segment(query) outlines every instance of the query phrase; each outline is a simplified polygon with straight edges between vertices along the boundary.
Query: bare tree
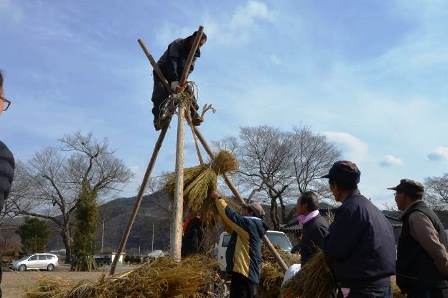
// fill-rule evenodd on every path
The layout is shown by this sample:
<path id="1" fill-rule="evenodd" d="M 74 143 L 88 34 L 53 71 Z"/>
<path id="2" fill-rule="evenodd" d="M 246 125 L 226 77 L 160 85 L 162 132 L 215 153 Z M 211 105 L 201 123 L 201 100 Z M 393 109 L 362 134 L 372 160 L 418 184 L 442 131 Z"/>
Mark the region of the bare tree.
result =
<path id="1" fill-rule="evenodd" d="M 448 203 L 448 173 L 440 177 L 430 177 L 426 178 L 424 182 L 425 188 L 425 200 L 432 209 L 437 210 L 443 210 L 447 209 Z"/>
<path id="2" fill-rule="evenodd" d="M 295 128 L 292 136 L 293 142 L 293 149 L 294 155 L 292 161 L 292 169 L 298 191 L 301 193 L 308 190 L 312 190 L 316 191 L 325 197 L 329 196 L 328 186 L 322 184 L 320 177 L 328 173 L 328 171 L 334 162 L 340 159 L 341 153 L 333 144 L 328 142 L 325 136 L 323 136 L 313 133 L 310 128 L 306 127 Z"/>
<path id="3" fill-rule="evenodd" d="M 281 218 L 283 222 L 285 218 L 285 212 L 284 195 L 293 180 L 289 169 L 292 155 L 292 144 L 291 135 L 267 126 L 260 126 L 256 127 L 241 127 L 239 136 L 240 142 L 236 151 L 240 161 L 239 181 L 252 189 L 252 196 L 257 192 L 263 191 L 267 196 L 270 202 L 271 219 L 275 229 L 279 229 L 280 222 L 280 218 L 278 210 L 278 202 L 281 206 Z"/>
<path id="4" fill-rule="evenodd" d="M 16 213 L 46 219 L 54 223 L 60 234 L 66 249 L 66 262 L 70 262 L 72 255 L 72 237 L 73 215 L 79 201 L 83 183 L 87 183 L 87 189 L 100 195 L 105 195 L 112 191 L 116 191 L 131 179 L 132 173 L 121 160 L 114 157 L 114 153 L 109 150 L 108 141 L 98 141 L 92 137 L 92 134 L 83 135 L 78 131 L 59 140 L 61 148 L 50 147 L 38 152 L 26 163 L 19 162 L 17 168 L 14 182 L 10 197 L 10 202 L 13 206 Z"/>

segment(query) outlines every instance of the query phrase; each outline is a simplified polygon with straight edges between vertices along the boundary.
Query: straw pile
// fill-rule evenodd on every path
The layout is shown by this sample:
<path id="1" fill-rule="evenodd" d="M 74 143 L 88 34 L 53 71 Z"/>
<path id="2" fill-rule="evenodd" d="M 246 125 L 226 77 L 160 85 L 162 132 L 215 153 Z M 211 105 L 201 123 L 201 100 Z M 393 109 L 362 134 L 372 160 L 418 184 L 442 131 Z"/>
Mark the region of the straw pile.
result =
<path id="1" fill-rule="evenodd" d="M 262 249 L 262 260 L 260 281 L 259 292 L 258 294 L 260 298 L 264 298 L 279 297 L 280 293 L 281 285 L 284 277 L 284 273 L 282 268 L 278 264 L 275 258 L 268 248 L 266 244 L 263 244 Z M 299 258 L 291 254 L 287 253 L 276 247 L 277 251 L 288 266 L 290 266 L 295 263 L 299 263 Z"/>
<path id="2" fill-rule="evenodd" d="M 152 262 L 143 265 L 137 269 L 124 276 L 117 278 L 105 278 L 104 276 L 95 282 L 83 282 L 74 286 L 62 280 L 41 280 L 37 288 L 28 291 L 25 297 L 34 298 L 60 298 L 64 297 L 69 298 L 90 298 L 97 297 L 101 298 L 126 297 L 146 297 L 155 298 L 174 297 L 195 298 L 216 297 L 217 294 L 209 293 L 212 286 L 222 282 L 217 274 L 217 266 L 215 261 L 209 258 L 202 256 L 195 256 L 193 257 L 184 259 L 179 263 L 168 257 L 160 258 Z"/>
<path id="3" fill-rule="evenodd" d="M 335 283 L 331 272 L 326 262 L 324 253 L 320 250 L 315 256 L 311 258 L 301 270 L 300 273 L 295 275 L 282 289 L 282 297 L 296 297 L 300 296 L 302 298 L 327 298 L 331 296 L 335 289 Z"/>
<path id="4" fill-rule="evenodd" d="M 217 180 L 218 176 L 232 171 L 236 171 L 239 167 L 238 162 L 233 154 L 228 151 L 221 150 L 210 163 L 189 168 L 184 168 L 184 202 L 191 212 L 198 212 L 205 223 L 212 223 L 217 212 L 216 208 L 213 201 L 207 199 L 209 192 L 217 190 Z M 173 196 L 175 192 L 176 175 L 173 173 L 168 175 L 165 184 L 165 191 Z"/>

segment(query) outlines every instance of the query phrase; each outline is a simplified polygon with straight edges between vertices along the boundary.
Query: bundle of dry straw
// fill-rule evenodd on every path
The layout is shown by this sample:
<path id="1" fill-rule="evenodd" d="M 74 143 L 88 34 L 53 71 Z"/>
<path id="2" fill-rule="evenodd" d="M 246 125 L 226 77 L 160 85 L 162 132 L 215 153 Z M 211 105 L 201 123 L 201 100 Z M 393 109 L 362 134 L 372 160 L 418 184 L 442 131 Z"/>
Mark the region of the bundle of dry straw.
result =
<path id="1" fill-rule="evenodd" d="M 184 168 L 184 202 L 191 212 L 196 212 L 200 213 L 203 220 L 207 223 L 212 222 L 217 211 L 213 202 L 207 199 L 209 192 L 217 190 L 217 179 L 219 175 L 238 170 L 239 166 L 238 162 L 233 154 L 229 151 L 221 150 L 210 163 L 189 168 Z M 176 174 L 174 173 L 168 175 L 165 184 L 165 191 L 174 196 L 176 178 Z"/>
<path id="2" fill-rule="evenodd" d="M 264 298 L 279 297 L 280 293 L 281 285 L 283 281 L 284 276 L 284 272 L 269 249 L 266 244 L 263 244 L 262 249 L 262 260 L 260 281 L 259 292 L 258 294 L 260 298 Z M 277 251 L 288 266 L 299 262 L 299 258 L 298 256 L 283 252 L 282 250 L 277 247 L 276 248 Z"/>
<path id="3" fill-rule="evenodd" d="M 210 293 L 211 285 L 220 282 L 215 261 L 209 258 L 201 256 L 194 256 L 196 257 L 185 258 L 181 262 L 177 262 L 168 257 L 160 258 L 152 262 L 143 265 L 137 269 L 124 276 L 116 278 L 105 278 L 104 276 L 96 282 L 83 282 L 76 285 L 72 285 L 62 280 L 41 280 L 38 287 L 28 291 L 26 297 L 33 298 L 63 298 L 90 298 L 97 297 L 101 298 L 122 297 L 148 297 L 152 298 L 181 297 L 187 298 L 192 297 L 198 298 L 207 297 L 216 297 L 216 294 Z"/>
<path id="4" fill-rule="evenodd" d="M 331 297 L 335 290 L 335 282 L 330 269 L 327 264 L 324 253 L 320 250 L 315 256 L 308 261 L 301 271 L 288 281 L 282 289 L 282 297 L 287 298 L 299 297 L 302 298 L 326 298 Z"/>

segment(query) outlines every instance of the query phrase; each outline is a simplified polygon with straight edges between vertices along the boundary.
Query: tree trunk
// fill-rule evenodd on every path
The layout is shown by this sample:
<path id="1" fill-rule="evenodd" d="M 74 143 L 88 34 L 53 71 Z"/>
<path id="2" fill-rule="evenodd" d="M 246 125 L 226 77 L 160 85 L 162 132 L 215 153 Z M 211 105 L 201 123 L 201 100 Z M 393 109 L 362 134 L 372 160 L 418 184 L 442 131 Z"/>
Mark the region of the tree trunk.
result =
<path id="1" fill-rule="evenodd" d="M 280 202 L 281 208 L 281 223 L 285 223 L 286 219 L 285 220 L 286 216 L 286 210 L 285 205 L 283 199 L 281 195 L 279 195 L 279 197 L 278 197 Z"/>
<path id="2" fill-rule="evenodd" d="M 61 236 L 66 250 L 65 260 L 65 264 L 71 264 L 72 255 L 71 253 L 71 249 L 70 230 L 69 232 L 68 228 L 63 228 L 61 232 L 60 233 Z"/>
<path id="3" fill-rule="evenodd" d="M 277 202 L 275 198 L 271 199 L 271 206 L 270 208 L 271 218 L 273 225 L 273 229 L 275 230 L 279 230 L 279 222 L 278 211 L 278 207 Z"/>

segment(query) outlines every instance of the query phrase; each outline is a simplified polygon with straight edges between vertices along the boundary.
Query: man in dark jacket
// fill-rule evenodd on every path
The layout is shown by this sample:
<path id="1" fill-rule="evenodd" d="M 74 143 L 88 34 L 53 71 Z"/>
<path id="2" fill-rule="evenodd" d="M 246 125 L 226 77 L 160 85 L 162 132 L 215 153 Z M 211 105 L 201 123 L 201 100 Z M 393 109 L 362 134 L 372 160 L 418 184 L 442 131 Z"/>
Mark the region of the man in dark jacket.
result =
<path id="1" fill-rule="evenodd" d="M 338 161 L 331 168 L 328 174 L 322 178 L 328 178 L 331 191 L 337 201 L 343 203 L 336 211 L 334 221 L 330 226 L 329 233 L 324 244 L 324 252 L 338 284 L 341 288 L 345 288 L 349 298 L 369 298 L 378 297 L 387 298 L 391 297 L 390 276 L 394 274 L 396 257 L 395 248 L 395 241 L 392 227 L 381 211 L 359 192 L 357 185 L 360 180 L 360 172 L 356 165 L 349 161 Z M 342 297 L 341 290 L 338 295 Z"/>
<path id="2" fill-rule="evenodd" d="M 328 222 L 319 213 L 319 201 L 317 193 L 311 191 L 303 192 L 298 200 L 296 208 L 298 215 L 298 221 L 303 227 L 301 240 L 299 244 L 299 250 L 301 257 L 301 265 L 304 266 L 313 255 L 317 252 L 318 248 L 322 249 L 323 247 L 325 237 L 328 235 Z"/>
<path id="3" fill-rule="evenodd" d="M 13 179 L 15 165 L 14 158 L 12 153 L 4 143 L 0 141 L 0 211 L 3 209 L 4 203 L 8 197 Z M 0 71 L 0 114 L 8 109 L 11 103 L 4 95 L 3 84 L 3 75 Z M 2 275 L 1 266 L 0 267 L 0 284 Z M 0 297 L 2 296 L 0 288 Z"/>
<path id="4" fill-rule="evenodd" d="M 229 207 L 224 199 L 220 197 L 218 193 L 214 192 L 210 196 L 214 199 L 220 216 L 226 228 L 231 235 L 231 238 L 228 245 L 226 253 L 227 271 L 232 274 L 230 294 L 230 298 L 253 298 L 256 294 L 256 289 L 259 283 L 262 257 L 261 251 L 262 239 L 267 230 L 267 227 L 262 220 L 265 214 L 261 205 L 257 203 L 248 204 L 244 209 L 242 216 Z"/>
<path id="5" fill-rule="evenodd" d="M 169 44 L 167 49 L 157 63 L 161 71 L 167 80 L 171 88 L 170 92 L 176 93 L 182 90 L 186 86 L 179 86 L 179 82 L 183 73 L 189 52 L 193 45 L 194 40 L 198 32 L 196 31 L 190 36 L 184 39 L 179 38 Z M 164 86 L 157 75 L 155 71 L 153 72 L 154 84 L 152 96 L 154 121 L 155 130 L 159 130 L 168 125 L 169 120 L 161 109 L 161 108 L 165 103 L 169 96 L 169 92 Z M 193 124 L 198 125 L 203 121 L 197 112 L 199 107 L 194 99 L 192 110 L 190 110 Z M 193 62 L 189 70 L 189 73 L 193 72 L 195 60 L 200 56 L 200 50 L 199 47 L 194 56 Z M 200 47 L 206 42 L 207 36 L 203 33 L 199 46 Z M 191 89 L 190 93 L 194 93 Z"/>
<path id="6" fill-rule="evenodd" d="M 448 243 L 448 239 L 443 225 L 438 217 L 425 203 L 422 199 L 424 194 L 424 188 L 422 184 L 416 181 L 408 179 L 402 179 L 399 185 L 388 189 L 396 190 L 395 199 L 398 209 L 403 211 L 402 216 L 403 225 L 397 249 L 398 256 L 396 265 L 397 275 L 397 283 L 403 293 L 407 293 L 407 297 L 412 298 L 437 298 L 448 297 L 448 255 L 447 251 Z"/>

